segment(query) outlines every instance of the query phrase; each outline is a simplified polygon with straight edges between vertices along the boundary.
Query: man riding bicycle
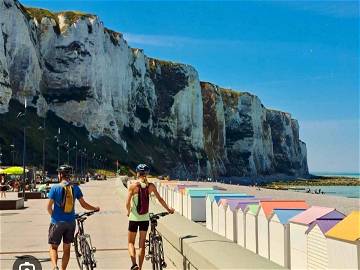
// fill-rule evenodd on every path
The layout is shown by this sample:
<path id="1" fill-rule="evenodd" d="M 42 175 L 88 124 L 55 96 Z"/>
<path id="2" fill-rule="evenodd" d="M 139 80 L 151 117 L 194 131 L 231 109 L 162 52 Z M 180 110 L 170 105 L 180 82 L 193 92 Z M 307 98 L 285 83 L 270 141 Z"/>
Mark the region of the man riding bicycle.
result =
<path id="1" fill-rule="evenodd" d="M 95 207 L 89 204 L 84 200 L 82 192 L 78 185 L 74 185 L 70 182 L 70 178 L 72 171 L 72 167 L 68 165 L 63 165 L 58 168 L 59 184 L 52 186 L 48 195 L 49 199 L 47 207 L 47 210 L 51 217 L 51 222 L 48 235 L 48 242 L 50 245 L 50 256 L 53 269 L 58 270 L 57 262 L 58 256 L 58 247 L 63 240 L 63 253 L 61 270 L 66 270 L 69 260 L 71 243 L 73 243 L 76 224 L 75 223 L 75 199 L 77 199 L 82 207 L 87 210 L 94 211 L 99 211 L 100 207 Z"/>
<path id="2" fill-rule="evenodd" d="M 174 213 L 174 209 L 169 207 L 159 194 L 154 184 L 148 182 L 147 177 L 151 169 L 145 164 L 141 164 L 137 166 L 136 170 L 139 181 L 130 185 L 128 190 L 128 194 L 126 204 L 127 214 L 129 218 L 128 239 L 128 249 L 132 264 L 131 270 L 143 269 L 142 268 L 145 255 L 145 246 L 146 236 L 149 225 L 149 219 L 150 219 L 148 210 L 149 206 L 149 196 L 152 192 L 164 208 L 170 213 Z M 140 234 L 139 243 L 140 252 L 139 257 L 139 265 L 137 265 L 136 260 L 135 241 L 138 229 Z"/>

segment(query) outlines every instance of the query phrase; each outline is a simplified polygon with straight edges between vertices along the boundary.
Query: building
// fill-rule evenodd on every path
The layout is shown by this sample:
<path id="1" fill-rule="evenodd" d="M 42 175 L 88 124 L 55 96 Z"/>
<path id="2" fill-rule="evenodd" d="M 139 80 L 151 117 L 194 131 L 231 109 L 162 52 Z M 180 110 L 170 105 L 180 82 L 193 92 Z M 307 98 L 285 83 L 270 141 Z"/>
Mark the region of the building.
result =
<path id="1" fill-rule="evenodd" d="M 317 219 L 324 218 L 341 218 L 345 216 L 334 208 L 321 207 L 317 206 L 313 206 L 298 215 L 290 219 L 290 265 L 291 269 L 307 269 L 307 237 L 306 233 L 311 223 Z"/>
<path id="2" fill-rule="evenodd" d="M 311 224 L 306 232 L 307 236 L 307 259 L 308 269 L 328 269 L 329 262 L 328 257 L 329 256 L 327 247 L 327 243 L 325 234 L 333 227 L 343 219 L 329 219 L 321 218 L 311 223 Z"/>
<path id="3" fill-rule="evenodd" d="M 270 200 L 268 201 L 261 201 L 260 206 L 258 210 L 258 240 L 261 245 L 259 243 L 258 250 L 258 254 L 263 257 L 269 259 L 269 219 L 274 209 L 307 209 L 308 207 L 307 203 L 303 200 Z"/>
<path id="4" fill-rule="evenodd" d="M 269 259 L 274 262 L 284 267 L 289 268 L 290 266 L 290 232 L 289 219 L 297 215 L 306 209 L 274 209 L 269 219 Z"/>
<path id="5" fill-rule="evenodd" d="M 360 211 L 354 211 L 349 215 L 339 222 L 326 233 L 325 234 L 327 243 L 328 257 L 328 269 L 360 269 Z"/>

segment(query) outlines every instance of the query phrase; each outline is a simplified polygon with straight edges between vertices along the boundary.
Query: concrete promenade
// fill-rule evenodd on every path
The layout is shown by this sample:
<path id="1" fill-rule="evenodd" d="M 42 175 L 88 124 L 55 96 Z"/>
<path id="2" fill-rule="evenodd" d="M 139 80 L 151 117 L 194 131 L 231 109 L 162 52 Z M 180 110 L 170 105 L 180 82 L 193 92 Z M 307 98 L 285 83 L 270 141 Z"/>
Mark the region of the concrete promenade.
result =
<path id="1" fill-rule="evenodd" d="M 81 186 L 85 199 L 90 203 L 101 208 L 101 212 L 89 217 L 85 224 L 85 228 L 86 232 L 91 234 L 93 245 L 97 248 L 96 257 L 98 264 L 97 269 L 130 269 L 131 265 L 127 249 L 127 227 L 128 225 L 125 208 L 125 202 L 120 198 L 118 189 L 119 181 L 113 179 L 105 181 L 92 181 Z M 46 210 L 47 199 L 40 200 L 29 200 L 25 202 L 25 209 L 21 210 L 8 210 L 0 211 L 0 269 L 4 270 L 11 269 L 15 260 L 15 256 L 26 255 L 30 255 L 43 260 L 49 260 L 47 237 L 50 218 Z M 78 269 L 73 247 L 68 269 Z M 42 262 L 42 268 L 45 270 L 51 269 L 51 263 L 48 261 Z M 15 197 L 15 193 L 7 193 L 8 198 Z M 151 265 L 145 261 L 145 269 L 150 269 Z M 77 212 L 83 211 L 80 205 L 77 205 Z M 63 256 L 60 252 L 59 257 Z"/>

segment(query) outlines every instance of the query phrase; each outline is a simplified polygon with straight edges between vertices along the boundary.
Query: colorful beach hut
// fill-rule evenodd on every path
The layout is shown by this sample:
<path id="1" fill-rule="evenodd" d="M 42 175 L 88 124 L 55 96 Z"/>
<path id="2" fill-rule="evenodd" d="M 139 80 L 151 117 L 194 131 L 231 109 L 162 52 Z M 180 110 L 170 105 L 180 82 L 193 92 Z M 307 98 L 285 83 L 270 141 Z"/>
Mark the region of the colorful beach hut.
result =
<path id="1" fill-rule="evenodd" d="M 188 201 L 189 197 L 188 196 L 188 192 L 193 191 L 191 190 L 196 190 L 201 191 L 201 190 L 205 191 L 214 190 L 214 188 L 212 187 L 187 187 L 182 191 L 183 197 L 183 207 L 182 205 L 183 211 L 183 216 L 187 217 L 188 219 Z"/>
<path id="2" fill-rule="evenodd" d="M 208 194 L 207 198 L 206 199 L 206 226 L 208 229 L 213 231 L 213 202 L 215 201 L 214 205 L 218 206 L 218 204 L 217 204 L 221 198 L 230 198 L 234 197 L 235 198 L 240 196 L 238 195 L 245 195 L 247 194 L 238 193 L 234 193 L 223 191 L 219 191 L 218 193 Z"/>
<path id="3" fill-rule="evenodd" d="M 290 250 L 289 246 L 290 242 L 290 238 L 289 219 L 299 214 L 306 209 L 274 209 L 269 219 L 269 256 L 270 260 L 284 267 L 289 268 L 290 264 Z"/>
<path id="4" fill-rule="evenodd" d="M 271 200 L 267 201 L 261 201 L 260 206 L 258 210 L 258 242 L 262 244 L 258 246 L 258 254 L 263 257 L 269 259 L 269 219 L 274 209 L 307 209 L 308 207 L 307 203 L 303 200 Z"/>
<path id="5" fill-rule="evenodd" d="M 343 219 L 336 218 L 330 219 L 321 218 L 311 223 L 311 224 L 306 232 L 307 236 L 307 259 L 308 269 L 328 269 L 328 265 L 329 265 L 327 245 L 325 234 L 333 227 Z"/>
<path id="6" fill-rule="evenodd" d="M 235 193 L 231 196 L 225 197 L 219 196 L 215 196 L 215 198 L 212 204 L 212 224 L 213 229 L 212 231 L 216 233 L 219 233 L 219 203 L 221 199 L 229 198 L 234 199 L 240 199 L 248 197 L 249 195 L 241 193 Z"/>
<path id="7" fill-rule="evenodd" d="M 248 204 L 253 203 L 258 203 L 258 199 L 254 198 L 245 198 L 245 199 L 240 201 L 240 202 L 234 204 L 229 204 L 226 210 L 226 224 L 225 237 L 234 242 L 238 242 L 238 234 L 240 233 L 244 236 L 244 212 L 243 212 Z M 241 217 L 241 221 L 238 217 L 239 214 Z"/>
<path id="8" fill-rule="evenodd" d="M 183 190 L 187 187 L 195 187 L 198 185 L 183 184 L 175 186 L 173 197 L 173 207 L 176 211 L 182 215 L 183 213 L 183 207 L 182 209 L 183 201 L 183 194 L 182 190 Z"/>
<path id="9" fill-rule="evenodd" d="M 256 254 L 258 251 L 258 230 L 257 215 L 259 207 L 259 205 L 257 204 L 248 204 L 245 210 L 245 220 L 246 234 L 245 247 Z"/>
<path id="10" fill-rule="evenodd" d="M 211 193 L 218 192 L 212 188 L 212 189 L 205 190 L 207 189 L 201 190 L 191 190 L 187 191 L 186 201 L 187 207 L 187 218 L 193 221 L 200 222 L 205 222 L 206 220 L 206 198 L 207 194 Z"/>
<path id="11" fill-rule="evenodd" d="M 360 269 L 360 211 L 354 211 L 338 223 L 325 234 L 327 243 L 328 257 L 328 269 Z"/>
<path id="12" fill-rule="evenodd" d="M 321 207 L 317 206 L 313 206 L 308 209 L 304 211 L 296 216 L 290 219 L 290 265 L 291 269 L 307 269 L 307 237 L 306 233 L 311 223 L 320 218 L 341 218 L 345 215 L 333 208 Z"/>
<path id="13" fill-rule="evenodd" d="M 257 205 L 259 201 L 254 200 L 253 202 L 249 201 L 245 202 L 242 202 L 238 204 L 237 209 L 235 216 L 236 220 L 236 241 L 240 246 L 245 247 L 246 239 L 246 212 L 247 206 L 251 204 L 253 205 Z"/>
<path id="14" fill-rule="evenodd" d="M 238 203 L 242 201 L 254 198 L 254 196 L 244 196 L 240 198 L 223 198 L 219 201 L 218 205 L 218 233 L 223 236 L 227 236 L 226 235 L 227 222 L 234 222 L 235 218 L 232 219 L 232 221 L 228 220 L 227 221 L 227 217 L 226 212 L 229 207 L 234 214 L 234 212 Z M 234 227 L 234 223 L 233 226 L 231 227 Z"/>

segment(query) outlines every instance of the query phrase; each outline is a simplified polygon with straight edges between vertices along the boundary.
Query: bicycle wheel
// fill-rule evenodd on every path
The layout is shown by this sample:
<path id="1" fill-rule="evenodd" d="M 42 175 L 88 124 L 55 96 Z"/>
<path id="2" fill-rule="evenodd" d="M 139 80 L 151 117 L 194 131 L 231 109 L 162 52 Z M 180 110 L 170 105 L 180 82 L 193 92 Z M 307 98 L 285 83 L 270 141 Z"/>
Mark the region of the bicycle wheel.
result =
<path id="1" fill-rule="evenodd" d="M 156 236 L 156 238 L 154 248 L 155 260 L 155 266 L 156 270 L 162 270 L 163 268 L 162 248 L 162 241 L 160 236 Z"/>
<path id="2" fill-rule="evenodd" d="M 86 240 L 83 240 L 82 242 L 83 260 L 83 266 L 86 268 L 82 268 L 88 270 L 93 270 L 94 268 L 94 264 L 92 256 L 92 251 L 89 244 Z"/>
<path id="3" fill-rule="evenodd" d="M 153 237 L 152 242 L 152 258 L 151 256 L 152 268 L 154 270 L 159 270 L 158 260 L 158 256 L 157 253 L 158 249 L 156 248 L 157 244 L 157 242 L 156 237 Z"/>
<path id="4" fill-rule="evenodd" d="M 84 269 L 83 268 L 83 258 L 81 250 L 81 243 L 80 241 L 79 234 L 78 232 L 75 236 L 74 241 L 74 245 L 75 253 L 78 265 L 80 270 Z"/>

